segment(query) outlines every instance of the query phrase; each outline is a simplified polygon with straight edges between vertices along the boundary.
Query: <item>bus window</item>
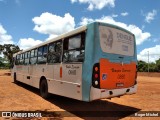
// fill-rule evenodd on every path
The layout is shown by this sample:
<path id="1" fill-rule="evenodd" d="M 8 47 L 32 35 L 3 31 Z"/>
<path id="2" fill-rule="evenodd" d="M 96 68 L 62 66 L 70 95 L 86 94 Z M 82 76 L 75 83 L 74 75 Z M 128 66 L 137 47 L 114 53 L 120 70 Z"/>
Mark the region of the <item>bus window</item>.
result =
<path id="1" fill-rule="evenodd" d="M 122 55 L 129 56 L 133 56 L 134 54 L 134 37 L 133 35 L 121 30 L 105 26 L 99 26 L 100 42 L 101 48 L 103 52 L 108 53 Z"/>
<path id="2" fill-rule="evenodd" d="M 43 64 L 46 63 L 47 59 L 47 45 L 46 45 L 44 46 L 43 46 L 39 48 L 38 49 L 38 59 L 37 63 L 39 64 Z"/>
<path id="3" fill-rule="evenodd" d="M 53 43 L 49 44 L 48 51 L 48 63 L 60 63 L 61 61 L 62 46 L 62 41 L 60 41 Z"/>
<path id="4" fill-rule="evenodd" d="M 63 62 L 83 62 L 84 60 L 84 44 L 85 36 L 84 38 L 85 34 L 84 33 L 80 33 L 82 34 L 79 34 L 75 36 L 68 38 L 64 40 L 64 49 L 63 58 Z"/>
<path id="5" fill-rule="evenodd" d="M 30 58 L 30 64 L 36 64 L 37 60 L 37 49 L 31 50 L 31 51 L 30 55 L 31 53 Z"/>
<path id="6" fill-rule="evenodd" d="M 77 36 L 70 38 L 69 39 L 69 44 L 68 45 L 69 49 L 73 49 L 80 48 L 81 42 L 81 35 L 77 35 Z"/>
<path id="7" fill-rule="evenodd" d="M 24 61 L 24 54 L 20 54 L 20 65 L 23 65 Z"/>
<path id="8" fill-rule="evenodd" d="M 15 65 L 19 65 L 19 63 L 20 55 L 16 55 Z"/>
<path id="9" fill-rule="evenodd" d="M 29 58 L 30 52 L 26 52 L 24 55 L 25 59 L 24 64 L 27 65 L 29 64 Z"/>

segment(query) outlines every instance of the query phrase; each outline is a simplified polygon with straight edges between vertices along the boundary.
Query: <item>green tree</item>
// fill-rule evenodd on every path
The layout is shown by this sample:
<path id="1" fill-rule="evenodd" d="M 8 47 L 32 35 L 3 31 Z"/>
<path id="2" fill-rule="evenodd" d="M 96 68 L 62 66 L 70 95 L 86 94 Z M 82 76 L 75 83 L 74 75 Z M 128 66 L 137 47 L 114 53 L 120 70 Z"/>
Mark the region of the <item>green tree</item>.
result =
<path id="1" fill-rule="evenodd" d="M 149 71 L 152 72 L 156 72 L 157 71 L 156 68 L 156 64 L 154 63 L 149 63 Z"/>
<path id="2" fill-rule="evenodd" d="M 158 60 L 157 59 L 155 63 L 149 63 L 149 71 L 152 72 L 160 72 L 160 57 Z M 147 72 L 148 70 L 148 63 L 145 62 L 140 60 L 139 62 L 138 60 L 138 72 Z"/>
<path id="3" fill-rule="evenodd" d="M 6 57 L 10 65 L 14 64 L 13 63 L 13 54 L 19 51 L 20 51 L 19 47 L 13 44 L 3 44 L 5 45 L 0 45 L 0 52 L 2 53 L 3 51 L 4 57 Z"/>
<path id="4" fill-rule="evenodd" d="M 5 66 L 4 63 L 4 58 L 0 57 L 0 68 L 3 68 Z M 2 54 L 3 48 L 2 44 L 1 46 L 0 44 L 0 54 Z"/>
<path id="5" fill-rule="evenodd" d="M 9 68 L 9 64 L 5 58 L 0 57 L 0 68 Z"/>
<path id="6" fill-rule="evenodd" d="M 147 72 L 148 68 L 148 66 L 146 62 L 140 60 L 139 62 L 138 60 L 138 72 Z"/>
<path id="7" fill-rule="evenodd" d="M 4 67 L 4 61 L 2 57 L 0 57 L 0 67 Z"/>
<path id="8" fill-rule="evenodd" d="M 157 61 L 156 59 L 156 71 L 159 72 L 160 72 L 160 57 Z"/>
<path id="9" fill-rule="evenodd" d="M 0 45 L 0 54 L 1 54 L 4 48 L 3 49 L 3 45 Z"/>

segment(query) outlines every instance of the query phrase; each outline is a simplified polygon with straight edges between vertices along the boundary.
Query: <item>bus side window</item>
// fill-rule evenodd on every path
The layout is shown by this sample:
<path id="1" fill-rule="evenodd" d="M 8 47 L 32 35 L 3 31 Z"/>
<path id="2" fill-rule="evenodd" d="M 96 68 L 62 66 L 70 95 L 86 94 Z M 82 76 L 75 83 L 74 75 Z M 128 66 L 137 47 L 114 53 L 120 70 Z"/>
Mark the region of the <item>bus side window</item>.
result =
<path id="1" fill-rule="evenodd" d="M 83 33 L 85 32 L 81 33 L 72 37 L 68 38 L 67 37 L 64 41 L 63 50 L 64 48 L 63 57 L 63 62 L 83 62 L 84 60 L 84 49 L 85 37 L 85 33 Z"/>
<path id="2" fill-rule="evenodd" d="M 14 56 L 12 59 L 11 68 L 13 68 L 14 67 L 16 58 Z"/>
<path id="3" fill-rule="evenodd" d="M 20 65 L 23 65 L 24 61 L 24 54 L 20 54 Z"/>
<path id="4" fill-rule="evenodd" d="M 43 46 L 39 48 L 38 49 L 38 58 L 37 63 L 40 64 L 45 64 L 47 61 L 47 45 Z"/>
<path id="5" fill-rule="evenodd" d="M 48 63 L 60 63 L 61 61 L 62 46 L 62 41 L 57 41 L 59 42 L 56 42 L 49 44 L 48 51 Z"/>
<path id="6" fill-rule="evenodd" d="M 35 50 L 31 50 L 30 57 L 30 64 L 36 64 L 37 62 L 37 49 L 33 49 Z"/>
<path id="7" fill-rule="evenodd" d="M 25 59 L 24 64 L 27 65 L 29 64 L 29 56 L 30 52 L 26 52 L 24 53 L 24 57 Z"/>
<path id="8" fill-rule="evenodd" d="M 16 59 L 15 57 L 16 61 L 15 59 L 15 65 L 19 65 L 19 55 L 16 55 Z"/>

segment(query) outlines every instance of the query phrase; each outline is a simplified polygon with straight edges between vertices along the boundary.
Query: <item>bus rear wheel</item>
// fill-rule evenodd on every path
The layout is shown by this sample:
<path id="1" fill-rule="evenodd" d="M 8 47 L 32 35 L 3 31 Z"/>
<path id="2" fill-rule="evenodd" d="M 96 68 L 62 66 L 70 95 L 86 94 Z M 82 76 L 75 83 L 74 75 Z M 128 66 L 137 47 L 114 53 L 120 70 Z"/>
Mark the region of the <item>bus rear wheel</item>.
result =
<path id="1" fill-rule="evenodd" d="M 49 96 L 48 89 L 48 85 L 46 79 L 43 79 L 40 83 L 40 93 L 41 97 L 44 97 L 42 98 L 47 99 Z"/>

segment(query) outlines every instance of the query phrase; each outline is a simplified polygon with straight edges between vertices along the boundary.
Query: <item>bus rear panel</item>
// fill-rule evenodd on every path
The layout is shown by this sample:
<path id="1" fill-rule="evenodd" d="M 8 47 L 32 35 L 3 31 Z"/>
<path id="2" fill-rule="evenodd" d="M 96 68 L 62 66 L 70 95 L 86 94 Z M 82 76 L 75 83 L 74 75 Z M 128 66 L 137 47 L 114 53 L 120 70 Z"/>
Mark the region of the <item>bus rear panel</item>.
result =
<path id="1" fill-rule="evenodd" d="M 94 26 L 97 26 L 95 27 L 97 34 L 95 33 L 96 36 L 95 39 L 96 46 L 100 46 L 93 50 L 95 54 L 94 57 L 95 63 L 93 64 L 92 73 L 92 85 L 90 93 L 90 100 L 105 98 L 111 98 L 116 96 L 120 96 L 126 94 L 131 94 L 136 93 L 137 88 L 136 84 L 137 74 L 137 66 L 136 49 L 135 38 L 133 34 L 121 28 L 106 24 L 100 23 Z"/>

